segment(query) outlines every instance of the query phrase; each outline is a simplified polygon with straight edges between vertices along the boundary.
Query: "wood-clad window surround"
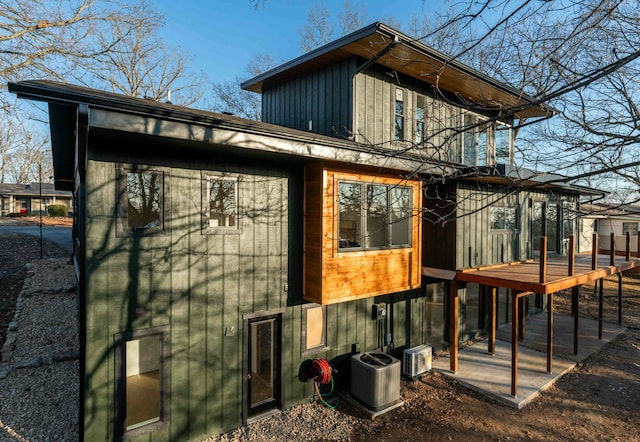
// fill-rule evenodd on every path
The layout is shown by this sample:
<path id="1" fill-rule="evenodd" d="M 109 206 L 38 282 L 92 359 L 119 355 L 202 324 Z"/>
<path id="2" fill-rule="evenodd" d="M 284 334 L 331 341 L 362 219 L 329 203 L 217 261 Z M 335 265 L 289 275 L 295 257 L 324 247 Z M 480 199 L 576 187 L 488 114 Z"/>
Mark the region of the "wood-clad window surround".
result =
<path id="1" fill-rule="evenodd" d="M 142 236 L 164 232 L 168 227 L 167 219 L 168 197 L 168 169 L 145 166 L 121 165 L 118 167 L 117 180 L 118 197 L 117 202 L 117 236 Z"/>
<path id="2" fill-rule="evenodd" d="M 316 164 L 305 169 L 304 300 L 324 305 L 403 291 L 419 287 L 421 280 L 421 182 L 417 180 L 404 180 L 397 174 L 370 174 L 365 172 L 351 171 L 327 164 Z"/>
<path id="3" fill-rule="evenodd" d="M 116 405 L 116 429 L 118 438 L 128 439 L 158 430 L 168 423 L 169 351 L 169 326 L 161 326 L 125 333 L 115 334 L 116 390 L 115 395 Z"/>
<path id="4" fill-rule="evenodd" d="M 240 233 L 239 200 L 238 177 L 234 176 L 211 174 L 203 174 L 202 190 L 203 194 L 203 199 L 202 203 L 203 211 L 203 233 Z"/>

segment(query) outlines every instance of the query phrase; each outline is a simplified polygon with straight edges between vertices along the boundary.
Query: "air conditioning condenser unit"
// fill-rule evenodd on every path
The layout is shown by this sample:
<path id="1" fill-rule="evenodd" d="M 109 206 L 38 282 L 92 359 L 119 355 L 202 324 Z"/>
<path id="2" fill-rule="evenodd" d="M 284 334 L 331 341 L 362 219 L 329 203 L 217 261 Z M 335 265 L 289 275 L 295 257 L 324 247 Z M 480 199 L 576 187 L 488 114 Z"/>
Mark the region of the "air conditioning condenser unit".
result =
<path id="1" fill-rule="evenodd" d="M 400 401 L 400 391 L 401 361 L 385 353 L 368 352 L 354 355 L 351 359 L 351 395 L 357 399 L 371 410 L 378 411 L 396 404 Z"/>
<path id="2" fill-rule="evenodd" d="M 405 349 L 403 355 L 403 374 L 409 377 L 414 378 L 428 372 L 432 367 L 432 347 L 425 345 L 421 345 L 416 347 Z"/>

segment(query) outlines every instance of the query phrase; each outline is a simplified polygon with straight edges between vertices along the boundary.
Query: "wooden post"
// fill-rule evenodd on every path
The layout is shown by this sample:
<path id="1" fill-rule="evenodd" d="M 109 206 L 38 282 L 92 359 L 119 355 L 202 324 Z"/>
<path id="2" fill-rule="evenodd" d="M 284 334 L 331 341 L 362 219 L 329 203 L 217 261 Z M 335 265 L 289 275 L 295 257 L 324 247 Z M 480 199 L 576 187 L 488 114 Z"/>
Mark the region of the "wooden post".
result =
<path id="1" fill-rule="evenodd" d="M 548 313 L 547 336 L 547 372 L 550 373 L 552 372 L 553 345 L 553 292 L 548 295 Z"/>
<path id="2" fill-rule="evenodd" d="M 568 276 L 573 276 L 575 271 L 575 242 L 574 244 L 575 239 L 573 235 L 572 234 L 569 238 L 569 255 L 568 272 Z"/>
<path id="3" fill-rule="evenodd" d="M 574 355 L 578 355 L 578 336 L 579 314 L 579 286 L 573 286 L 572 289 L 572 297 L 574 301 L 575 306 L 574 325 Z"/>
<path id="4" fill-rule="evenodd" d="M 610 266 L 613 266 L 615 263 L 615 236 L 614 232 L 610 232 Z"/>
<path id="5" fill-rule="evenodd" d="M 618 274 L 618 324 L 621 325 L 622 323 L 622 274 L 620 271 Z"/>
<path id="6" fill-rule="evenodd" d="M 603 321 L 603 278 L 599 278 L 601 279 L 595 281 L 597 285 L 599 281 L 599 300 L 598 333 L 598 337 L 601 341 L 602 337 Z"/>
<path id="7" fill-rule="evenodd" d="M 495 356 L 496 327 L 497 327 L 497 287 L 490 287 L 489 312 L 489 332 L 488 353 Z"/>
<path id="8" fill-rule="evenodd" d="M 450 352 L 450 370 L 455 373 L 458 371 L 458 325 L 459 317 L 458 294 L 457 285 L 455 280 L 449 281 L 449 330 Z"/>
<path id="9" fill-rule="evenodd" d="M 519 330 L 518 321 L 519 316 L 518 305 L 518 301 L 516 291 L 512 290 L 511 291 L 510 295 L 512 299 L 512 365 L 511 388 L 511 395 L 515 397 L 517 396 L 518 366 L 518 328 Z"/>
<path id="10" fill-rule="evenodd" d="M 626 239 L 625 237 L 626 242 L 625 247 L 626 245 L 625 254 L 625 259 L 627 262 L 630 261 L 630 232 L 627 231 L 626 234 Z"/>
<path id="11" fill-rule="evenodd" d="M 597 270 L 597 265 L 598 245 L 598 235 L 599 234 L 595 233 L 592 236 L 592 264 L 591 266 L 592 270 Z"/>
<path id="12" fill-rule="evenodd" d="M 518 308 L 519 310 L 519 319 L 518 317 L 519 327 L 518 329 L 519 333 L 519 341 L 523 341 L 525 337 L 525 328 L 526 322 L 525 324 L 526 319 L 525 298 L 524 296 L 518 296 L 517 300 L 519 304 Z"/>
<path id="13" fill-rule="evenodd" d="M 637 235 L 637 244 L 636 257 L 640 259 L 640 231 Z"/>
<path id="14" fill-rule="evenodd" d="M 543 235 L 540 239 L 540 267 L 539 282 L 543 284 L 546 282 L 546 270 L 547 248 L 547 237 Z"/>

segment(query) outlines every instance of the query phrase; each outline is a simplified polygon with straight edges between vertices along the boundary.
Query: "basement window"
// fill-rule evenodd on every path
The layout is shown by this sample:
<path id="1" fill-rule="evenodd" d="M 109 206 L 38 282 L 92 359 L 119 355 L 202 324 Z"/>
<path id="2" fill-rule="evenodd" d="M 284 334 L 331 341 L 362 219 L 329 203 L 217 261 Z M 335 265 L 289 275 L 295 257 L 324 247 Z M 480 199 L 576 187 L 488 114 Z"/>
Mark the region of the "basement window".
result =
<path id="1" fill-rule="evenodd" d="M 129 439 L 159 429 L 168 422 L 168 347 L 168 326 L 164 326 L 115 335 L 117 389 L 116 393 L 118 433 Z"/>

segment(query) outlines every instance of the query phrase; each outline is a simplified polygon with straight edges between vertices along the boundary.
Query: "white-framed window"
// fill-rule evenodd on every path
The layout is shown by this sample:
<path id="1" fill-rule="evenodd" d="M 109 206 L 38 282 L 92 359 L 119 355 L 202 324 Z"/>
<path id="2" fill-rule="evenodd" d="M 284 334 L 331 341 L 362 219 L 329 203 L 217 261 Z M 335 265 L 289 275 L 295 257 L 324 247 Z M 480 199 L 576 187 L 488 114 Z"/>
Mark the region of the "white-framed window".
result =
<path id="1" fill-rule="evenodd" d="M 411 247 L 412 207 L 412 189 L 409 187 L 351 181 L 338 181 L 338 203 L 339 209 L 338 218 L 339 250 L 343 251 L 356 250 L 368 250 L 404 247 Z"/>
<path id="2" fill-rule="evenodd" d="M 426 141 L 428 137 L 427 132 L 427 118 L 429 114 L 428 109 L 429 100 L 425 95 L 417 94 L 414 109 L 414 144 L 420 144 Z"/>
<path id="3" fill-rule="evenodd" d="M 155 431 L 167 424 L 169 420 L 169 406 L 168 402 L 169 394 L 169 325 L 123 333 L 115 334 L 116 388 L 115 396 L 116 404 L 116 417 L 118 437 L 130 438 Z"/>
<path id="4" fill-rule="evenodd" d="M 208 233 L 228 233 L 239 232 L 240 225 L 239 210 L 239 181 L 237 176 L 231 176 L 220 174 L 213 174 L 203 173 L 203 232 Z"/>

